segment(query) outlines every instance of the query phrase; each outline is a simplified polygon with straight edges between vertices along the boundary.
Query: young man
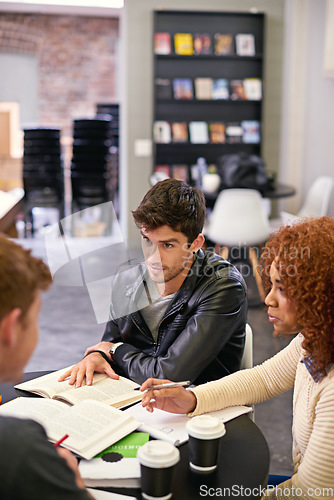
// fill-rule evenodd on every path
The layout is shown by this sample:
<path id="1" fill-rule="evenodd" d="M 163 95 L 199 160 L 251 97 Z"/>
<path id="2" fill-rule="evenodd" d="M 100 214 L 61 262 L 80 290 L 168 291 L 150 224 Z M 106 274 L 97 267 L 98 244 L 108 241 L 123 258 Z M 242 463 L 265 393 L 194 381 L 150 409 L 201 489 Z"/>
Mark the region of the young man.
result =
<path id="1" fill-rule="evenodd" d="M 188 380 L 196 384 L 219 378 L 239 369 L 244 346 L 245 326 L 247 310 L 247 296 L 244 280 L 236 268 L 214 253 L 201 250 L 205 239 L 201 232 L 205 221 L 205 199 L 201 191 L 175 179 L 168 179 L 158 183 L 148 191 L 137 209 L 133 213 L 134 220 L 141 233 L 145 263 L 127 272 L 119 273 L 114 282 L 111 304 L 111 318 L 106 327 L 102 342 L 88 348 L 84 359 L 62 376 L 61 381 L 70 376 L 69 383 L 80 386 L 85 376 L 88 386 L 92 383 L 93 372 L 104 372 L 114 379 L 120 374 L 141 383 L 148 377 L 168 377 L 175 381 Z"/>
<path id="2" fill-rule="evenodd" d="M 79 473 L 76 459 L 67 449 L 53 447 L 47 440 L 44 428 L 34 421 L 0 416 L 0 472 L 1 498 L 8 500 L 30 500 L 34 499 L 53 500 L 87 500 L 92 498 L 86 490 L 82 479 Z M 0 235 L 0 382 L 18 382 L 22 377 L 24 368 L 36 346 L 38 338 L 38 318 L 41 302 L 40 291 L 48 288 L 51 282 L 50 272 L 42 260 L 32 257 L 28 251 Z"/>

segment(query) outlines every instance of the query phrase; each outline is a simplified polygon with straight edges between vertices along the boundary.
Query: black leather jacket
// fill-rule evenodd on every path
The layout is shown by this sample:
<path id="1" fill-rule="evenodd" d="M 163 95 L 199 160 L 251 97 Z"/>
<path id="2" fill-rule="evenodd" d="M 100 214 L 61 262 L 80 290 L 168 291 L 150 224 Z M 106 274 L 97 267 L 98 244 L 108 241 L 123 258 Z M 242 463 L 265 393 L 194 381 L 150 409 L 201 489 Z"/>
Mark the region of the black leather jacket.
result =
<path id="1" fill-rule="evenodd" d="M 200 250 L 195 256 L 193 264 L 185 280 L 169 305 L 159 326 L 158 338 L 156 343 L 136 305 L 136 298 L 139 287 L 145 286 L 146 267 L 144 263 L 126 272 L 118 274 L 113 287 L 111 317 L 115 319 L 108 322 L 102 340 L 112 342 L 124 342 L 115 350 L 114 359 L 119 373 L 140 383 L 149 377 L 166 378 L 174 381 L 189 380 L 193 383 L 197 384 L 220 378 L 239 369 L 244 347 L 247 310 L 247 294 L 245 282 L 237 269 L 232 265 L 214 253 Z"/>

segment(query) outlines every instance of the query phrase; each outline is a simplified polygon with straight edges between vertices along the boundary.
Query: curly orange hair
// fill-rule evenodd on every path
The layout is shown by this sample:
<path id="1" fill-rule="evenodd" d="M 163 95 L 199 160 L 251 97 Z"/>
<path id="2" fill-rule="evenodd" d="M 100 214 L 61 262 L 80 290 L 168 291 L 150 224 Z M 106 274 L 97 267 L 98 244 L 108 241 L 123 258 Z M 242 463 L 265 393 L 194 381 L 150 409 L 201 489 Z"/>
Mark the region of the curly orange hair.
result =
<path id="1" fill-rule="evenodd" d="M 295 306 L 297 323 L 301 325 L 304 338 L 303 347 L 311 358 L 313 375 L 325 375 L 326 371 L 334 361 L 334 219 L 329 217 L 305 218 L 291 225 L 283 226 L 276 232 L 271 235 L 262 252 L 260 260 L 261 273 L 265 288 L 270 291 L 270 267 L 273 261 L 276 260 L 281 282 L 287 297 Z"/>

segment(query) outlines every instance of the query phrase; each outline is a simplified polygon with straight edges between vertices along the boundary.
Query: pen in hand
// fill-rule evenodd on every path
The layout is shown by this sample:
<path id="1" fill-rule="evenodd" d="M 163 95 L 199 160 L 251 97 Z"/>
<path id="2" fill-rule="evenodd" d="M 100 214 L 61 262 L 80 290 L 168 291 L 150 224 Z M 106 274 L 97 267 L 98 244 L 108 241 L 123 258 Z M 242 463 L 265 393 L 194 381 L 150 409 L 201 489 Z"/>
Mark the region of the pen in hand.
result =
<path id="1" fill-rule="evenodd" d="M 189 386 L 191 383 L 189 380 L 187 381 L 177 382 L 173 382 L 156 385 L 153 385 L 149 387 L 144 391 L 146 392 L 152 390 L 161 389 L 172 388 L 180 386 L 185 387 L 185 386 Z"/>
<path id="2" fill-rule="evenodd" d="M 63 437 L 56 442 L 54 443 L 54 447 L 57 447 L 61 445 L 59 444 L 61 444 L 70 436 L 67 434 L 66 433 Z"/>

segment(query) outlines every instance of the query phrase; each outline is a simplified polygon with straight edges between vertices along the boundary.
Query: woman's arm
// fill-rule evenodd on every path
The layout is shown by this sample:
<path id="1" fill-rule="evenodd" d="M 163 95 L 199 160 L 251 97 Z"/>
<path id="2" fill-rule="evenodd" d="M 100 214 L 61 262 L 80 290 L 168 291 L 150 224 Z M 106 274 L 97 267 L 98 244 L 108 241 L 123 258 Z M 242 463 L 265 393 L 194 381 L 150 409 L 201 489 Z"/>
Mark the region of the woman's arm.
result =
<path id="1" fill-rule="evenodd" d="M 197 405 L 192 415 L 197 415 L 206 412 L 214 411 L 228 406 L 241 405 L 252 405 L 271 398 L 285 392 L 293 387 L 294 383 L 297 366 L 301 356 L 301 343 L 303 338 L 300 334 L 292 340 L 288 346 L 273 357 L 266 361 L 262 364 L 246 370 L 241 370 L 229 376 L 216 381 L 201 385 L 193 389 L 195 395 L 197 400 Z"/>

